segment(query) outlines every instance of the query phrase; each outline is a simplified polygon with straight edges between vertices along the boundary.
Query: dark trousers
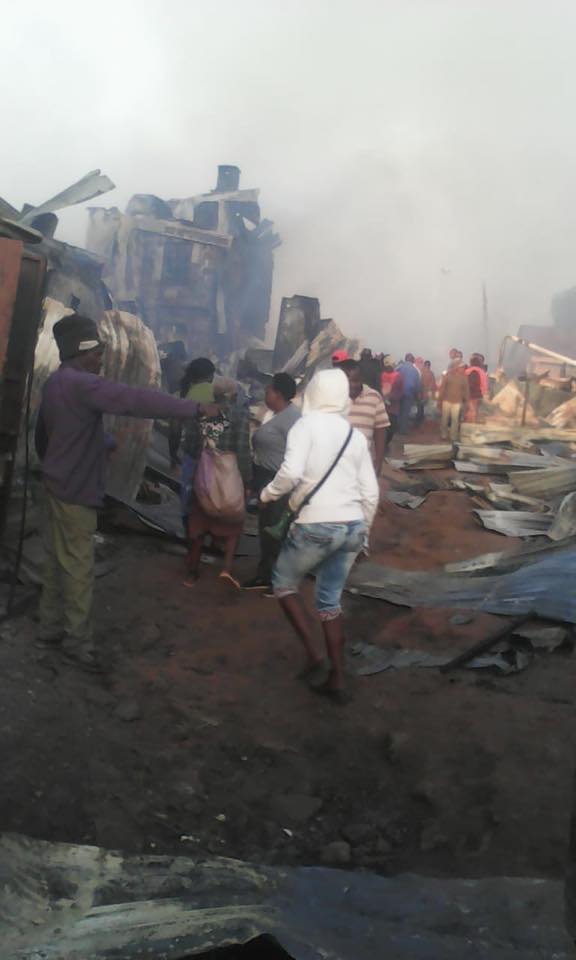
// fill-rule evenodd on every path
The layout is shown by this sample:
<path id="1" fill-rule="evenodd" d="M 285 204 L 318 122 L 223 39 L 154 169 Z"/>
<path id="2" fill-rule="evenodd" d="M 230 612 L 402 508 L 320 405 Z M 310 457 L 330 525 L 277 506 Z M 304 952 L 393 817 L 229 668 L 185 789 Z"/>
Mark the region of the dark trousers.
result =
<path id="1" fill-rule="evenodd" d="M 416 398 L 414 394 L 409 394 L 402 397 L 400 401 L 399 423 L 398 424 L 400 434 L 407 434 L 410 426 L 410 414 Z"/>
<path id="2" fill-rule="evenodd" d="M 390 425 L 387 430 L 386 439 L 386 443 L 385 448 L 387 452 L 390 447 L 392 440 L 394 436 L 398 431 L 398 415 L 389 412 Z"/>
<path id="3" fill-rule="evenodd" d="M 257 572 L 258 577 L 268 583 L 271 582 L 273 569 L 280 551 L 282 543 L 265 533 L 265 528 L 273 526 L 281 519 L 282 515 L 288 504 L 288 497 L 284 497 L 279 500 L 264 504 L 260 504 L 258 518 L 258 524 L 260 544 L 260 557 Z M 255 493 L 260 494 L 261 490 L 273 480 L 275 473 L 264 468 L 253 465 L 253 488 Z"/>
<path id="4" fill-rule="evenodd" d="M 261 505 L 259 515 L 260 558 L 257 573 L 258 577 L 271 584 L 273 570 L 283 543 L 268 535 L 265 531 L 265 527 L 272 527 L 279 522 L 288 504 L 288 497 L 284 497 L 279 500 Z"/>

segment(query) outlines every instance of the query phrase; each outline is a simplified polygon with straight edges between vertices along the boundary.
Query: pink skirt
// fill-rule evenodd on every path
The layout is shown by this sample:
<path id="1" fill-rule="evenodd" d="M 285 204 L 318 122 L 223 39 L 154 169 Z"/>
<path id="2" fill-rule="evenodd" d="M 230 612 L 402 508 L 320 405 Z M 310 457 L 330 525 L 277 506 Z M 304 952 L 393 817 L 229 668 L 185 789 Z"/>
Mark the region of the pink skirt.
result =
<path id="1" fill-rule="evenodd" d="M 203 511 L 195 497 L 193 496 L 190 503 L 188 518 L 188 535 L 192 540 L 210 533 L 213 537 L 223 539 L 241 535 L 243 528 L 243 520 L 238 522 L 233 522 L 224 518 L 210 516 Z"/>

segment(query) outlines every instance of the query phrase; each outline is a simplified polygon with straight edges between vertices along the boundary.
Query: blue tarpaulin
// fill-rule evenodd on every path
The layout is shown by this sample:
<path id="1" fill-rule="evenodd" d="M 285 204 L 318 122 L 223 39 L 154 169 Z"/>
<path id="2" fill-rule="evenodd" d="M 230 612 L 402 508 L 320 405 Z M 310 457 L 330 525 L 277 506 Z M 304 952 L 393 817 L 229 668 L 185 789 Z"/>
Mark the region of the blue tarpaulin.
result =
<path id="1" fill-rule="evenodd" d="M 369 563 L 360 564 L 354 570 L 348 582 L 348 589 L 355 593 L 403 606 L 420 607 L 463 608 L 510 616 L 533 614 L 543 618 L 576 623 L 576 547 L 572 544 L 562 549 L 549 549 L 539 553 L 527 554 L 525 563 L 519 556 L 517 568 L 483 576 L 455 573 L 409 572 Z"/>

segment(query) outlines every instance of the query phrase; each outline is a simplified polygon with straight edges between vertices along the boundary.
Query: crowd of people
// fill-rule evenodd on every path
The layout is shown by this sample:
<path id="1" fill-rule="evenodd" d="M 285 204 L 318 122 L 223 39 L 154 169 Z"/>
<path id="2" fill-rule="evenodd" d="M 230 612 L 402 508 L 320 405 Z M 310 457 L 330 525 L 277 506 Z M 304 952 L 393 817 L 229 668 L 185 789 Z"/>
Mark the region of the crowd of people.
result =
<path id="1" fill-rule="evenodd" d="M 348 701 L 343 655 L 342 592 L 353 564 L 368 547 L 369 532 L 379 503 L 378 479 L 392 436 L 409 431 L 411 416 L 420 423 L 430 403 L 441 404 L 443 434 L 456 438 L 462 415 L 475 420 L 489 384 L 483 357 L 476 353 L 466 367 L 459 351 L 452 351 L 447 369 L 438 383 L 429 363 L 408 353 L 402 362 L 364 350 L 358 360 L 336 350 L 331 369 L 316 372 L 299 398 L 295 380 L 284 371 L 273 375 L 265 389 L 266 413 L 256 427 L 243 396 L 223 387 L 211 359 L 197 358 L 187 366 L 179 387 L 179 397 L 111 382 L 99 376 L 105 347 L 92 320 L 72 314 L 53 327 L 62 365 L 45 384 L 37 425 L 37 449 L 42 465 L 46 500 L 44 538 L 47 560 L 40 610 L 39 645 L 58 647 L 69 660 L 88 669 L 100 669 L 92 631 L 93 543 L 97 511 L 103 504 L 105 461 L 111 441 L 105 435 L 101 416 L 106 413 L 171 420 L 170 457 L 180 473 L 182 518 L 189 551 L 185 586 L 194 587 L 200 575 L 202 552 L 208 537 L 224 554 L 220 576 L 233 589 L 258 590 L 275 597 L 305 650 L 306 662 L 302 675 L 310 687 L 341 704 Z M 254 576 L 241 586 L 235 575 L 234 560 L 247 509 L 257 512 L 261 555 Z M 315 607 L 325 643 L 321 650 L 301 595 L 301 585 L 309 574 L 315 574 Z"/>
<path id="2" fill-rule="evenodd" d="M 489 397 L 489 381 L 485 356 L 473 352 L 467 365 L 460 350 L 454 348 L 449 351 L 448 366 L 438 379 L 434 373 L 430 361 L 407 352 L 403 361 L 398 362 L 387 354 L 373 355 L 371 349 L 364 349 L 358 361 L 350 360 L 345 350 L 336 350 L 332 357 L 332 365 L 346 370 L 348 364 L 356 364 L 360 381 L 367 388 L 379 393 L 384 401 L 386 415 L 388 419 L 384 448 L 388 448 L 394 435 L 406 436 L 412 427 L 420 425 L 427 415 L 427 411 L 439 411 L 441 418 L 441 435 L 443 439 L 458 440 L 461 421 L 476 423 L 479 419 L 481 400 Z"/>

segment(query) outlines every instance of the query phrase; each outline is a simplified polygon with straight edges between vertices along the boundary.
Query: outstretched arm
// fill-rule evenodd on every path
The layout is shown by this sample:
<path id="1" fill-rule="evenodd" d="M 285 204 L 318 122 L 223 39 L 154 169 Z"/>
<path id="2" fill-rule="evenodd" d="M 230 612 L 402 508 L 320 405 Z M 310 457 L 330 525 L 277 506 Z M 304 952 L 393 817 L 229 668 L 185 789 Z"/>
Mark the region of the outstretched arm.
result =
<path id="1" fill-rule="evenodd" d="M 81 400 L 92 409 L 102 413 L 137 417 L 146 419 L 163 418 L 171 418 L 184 419 L 194 417 L 198 411 L 198 404 L 194 401 L 180 399 L 151 388 L 132 387 L 105 379 L 94 374 L 83 373 L 79 385 Z"/>

